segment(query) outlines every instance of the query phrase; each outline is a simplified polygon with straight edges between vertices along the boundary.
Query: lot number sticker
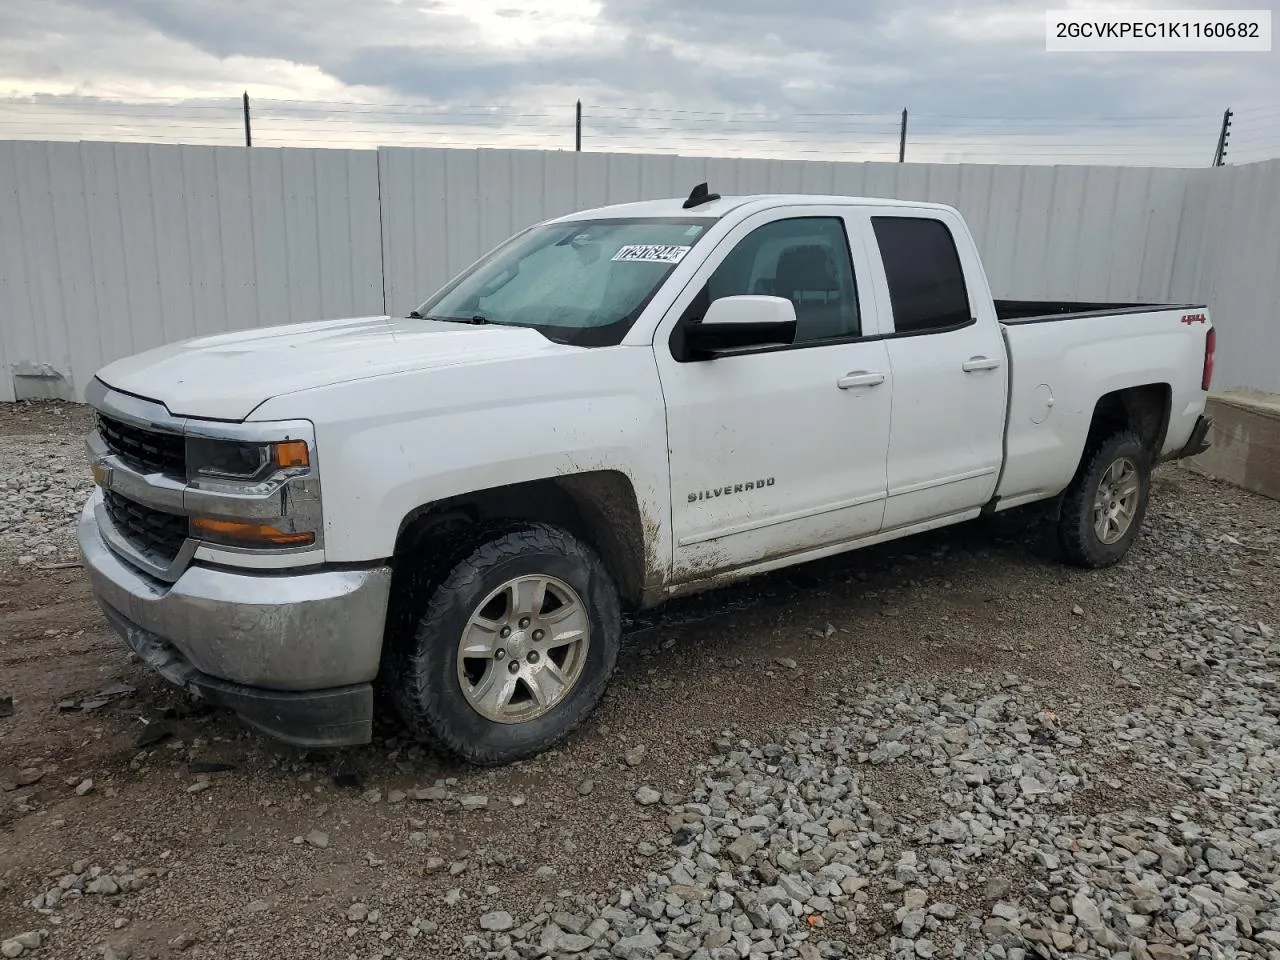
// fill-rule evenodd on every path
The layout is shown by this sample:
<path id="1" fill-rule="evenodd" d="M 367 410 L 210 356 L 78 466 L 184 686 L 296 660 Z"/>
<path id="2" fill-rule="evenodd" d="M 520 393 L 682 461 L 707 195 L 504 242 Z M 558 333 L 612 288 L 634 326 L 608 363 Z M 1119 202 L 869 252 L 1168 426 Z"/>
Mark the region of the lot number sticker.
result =
<path id="1" fill-rule="evenodd" d="M 635 244 L 622 246 L 611 259 L 615 261 L 662 263 L 674 264 L 679 263 L 689 250 L 690 246 L 674 245 L 646 244 Z"/>

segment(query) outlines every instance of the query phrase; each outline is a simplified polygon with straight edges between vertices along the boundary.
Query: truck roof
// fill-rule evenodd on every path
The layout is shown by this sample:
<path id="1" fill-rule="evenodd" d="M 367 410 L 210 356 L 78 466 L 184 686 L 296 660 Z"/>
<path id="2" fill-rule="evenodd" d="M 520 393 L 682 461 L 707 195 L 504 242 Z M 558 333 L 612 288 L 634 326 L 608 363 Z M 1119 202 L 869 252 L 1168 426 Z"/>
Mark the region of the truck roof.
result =
<path id="1" fill-rule="evenodd" d="M 845 205 L 850 206 L 873 205 L 890 205 L 906 208 L 944 210 L 954 209 L 944 204 L 885 198 L 873 198 L 827 195 L 787 194 L 760 194 L 756 195 L 726 196 L 688 209 L 684 208 L 685 198 L 675 198 L 615 204 L 577 212 L 556 218 L 552 222 L 622 217 L 629 218 L 719 218 L 738 208 L 750 204 L 757 209 L 804 204 Z"/>

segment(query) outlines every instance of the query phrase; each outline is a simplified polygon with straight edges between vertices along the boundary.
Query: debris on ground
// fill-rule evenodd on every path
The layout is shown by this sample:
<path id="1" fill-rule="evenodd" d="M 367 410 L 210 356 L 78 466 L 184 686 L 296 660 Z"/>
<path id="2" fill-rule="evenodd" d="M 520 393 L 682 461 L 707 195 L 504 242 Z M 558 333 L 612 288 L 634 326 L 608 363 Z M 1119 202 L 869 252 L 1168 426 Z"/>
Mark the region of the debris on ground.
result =
<path id="1" fill-rule="evenodd" d="M 7 696 L 21 696 L 21 721 L 0 724 L 0 834 L 7 840 L 0 890 L 0 951 L 5 957 L 318 956 L 729 960 L 733 958 L 1038 960 L 1280 958 L 1280 505 L 1170 466 L 1161 468 L 1143 536 L 1123 564 L 1089 573 L 1060 566 L 1042 550 L 1032 519 L 996 544 L 985 531 L 963 526 L 799 568 L 634 616 L 609 697 L 563 747 L 513 767 L 484 771 L 441 760 L 392 723 L 357 751 L 308 752 L 271 742 L 211 705 L 191 701 L 134 661 L 105 625 L 78 569 L 40 570 L 75 558 L 71 526 L 89 486 L 77 407 L 22 435 L 0 410 L 0 629 Z"/>

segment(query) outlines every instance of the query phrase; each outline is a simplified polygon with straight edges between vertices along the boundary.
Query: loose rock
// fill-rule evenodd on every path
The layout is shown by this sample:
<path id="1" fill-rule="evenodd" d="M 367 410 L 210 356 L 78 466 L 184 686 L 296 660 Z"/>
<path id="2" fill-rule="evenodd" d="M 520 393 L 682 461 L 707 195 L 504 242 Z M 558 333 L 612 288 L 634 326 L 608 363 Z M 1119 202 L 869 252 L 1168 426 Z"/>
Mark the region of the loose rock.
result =
<path id="1" fill-rule="evenodd" d="M 479 922 L 481 928 L 488 931 L 503 932 L 512 929 L 516 924 L 511 914 L 505 911 L 494 911 L 481 916 Z"/>

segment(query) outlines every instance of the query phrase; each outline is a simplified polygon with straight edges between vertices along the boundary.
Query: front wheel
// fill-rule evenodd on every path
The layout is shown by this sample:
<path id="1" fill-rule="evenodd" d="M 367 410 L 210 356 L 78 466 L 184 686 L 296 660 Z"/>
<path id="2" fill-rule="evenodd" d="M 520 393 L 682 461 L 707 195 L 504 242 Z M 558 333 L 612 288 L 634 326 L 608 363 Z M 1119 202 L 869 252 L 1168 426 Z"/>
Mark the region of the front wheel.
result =
<path id="1" fill-rule="evenodd" d="M 1078 566 L 1097 568 L 1114 564 L 1126 554 L 1138 533 L 1146 513 L 1150 489 L 1149 457 L 1141 439 L 1135 432 L 1125 430 L 1111 435 L 1093 447 L 1065 494 L 1058 525 L 1059 542 L 1067 558 Z"/>
<path id="2" fill-rule="evenodd" d="M 503 530 L 480 530 L 453 555 L 459 558 L 440 574 L 422 584 L 426 610 L 418 620 L 394 682 L 400 712 L 414 734 L 476 764 L 494 765 L 512 762 L 544 751 L 567 736 L 598 705 L 616 663 L 621 633 L 620 602 L 615 584 L 595 552 L 567 532 L 545 524 L 526 523 Z"/>

